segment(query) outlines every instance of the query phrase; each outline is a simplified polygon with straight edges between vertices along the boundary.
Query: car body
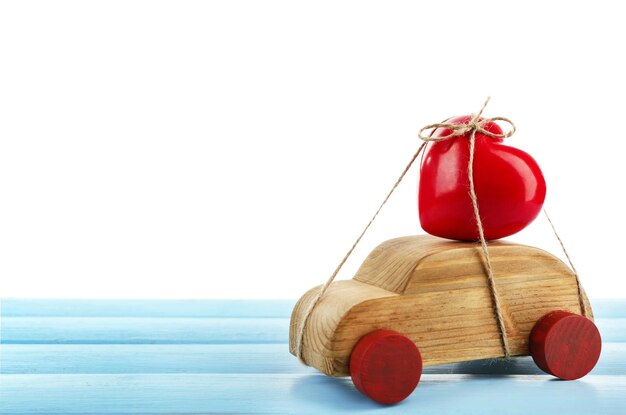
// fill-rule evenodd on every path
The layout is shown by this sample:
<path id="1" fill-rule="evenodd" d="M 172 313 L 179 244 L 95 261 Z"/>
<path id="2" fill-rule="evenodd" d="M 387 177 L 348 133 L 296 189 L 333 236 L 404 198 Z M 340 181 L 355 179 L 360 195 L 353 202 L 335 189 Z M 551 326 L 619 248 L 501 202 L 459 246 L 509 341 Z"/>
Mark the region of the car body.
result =
<path id="1" fill-rule="evenodd" d="M 372 251 L 352 279 L 334 282 L 311 312 L 304 330 L 301 359 L 307 364 L 330 376 L 350 376 L 350 356 L 358 342 L 369 333 L 383 329 L 393 330 L 409 338 L 419 349 L 424 366 L 504 356 L 503 342 L 494 310 L 494 303 L 487 276 L 485 261 L 480 244 L 445 240 L 427 235 L 396 238 L 385 242 Z M 489 242 L 489 251 L 511 356 L 529 355 L 529 337 L 535 323 L 552 310 L 562 310 L 581 315 L 580 297 L 585 301 L 588 319 L 593 319 L 591 307 L 583 290 L 579 288 L 575 274 L 559 259 L 542 249 L 501 241 Z M 298 334 L 305 321 L 304 314 L 321 287 L 315 287 L 304 294 L 293 309 L 290 328 L 290 353 L 297 355 Z"/>

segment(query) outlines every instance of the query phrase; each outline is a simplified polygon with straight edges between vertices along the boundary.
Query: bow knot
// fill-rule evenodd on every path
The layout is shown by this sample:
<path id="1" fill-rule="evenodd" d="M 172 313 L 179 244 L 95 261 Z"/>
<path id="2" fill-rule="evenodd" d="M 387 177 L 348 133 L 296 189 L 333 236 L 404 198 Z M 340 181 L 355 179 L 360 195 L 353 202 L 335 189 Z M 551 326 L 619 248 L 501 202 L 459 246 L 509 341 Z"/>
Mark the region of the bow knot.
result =
<path id="1" fill-rule="evenodd" d="M 494 138 L 507 138 L 513 135 L 517 129 L 514 124 L 510 119 L 503 117 L 494 117 L 486 119 L 480 119 L 481 116 L 491 97 L 488 97 L 479 112 L 466 124 L 458 124 L 445 122 L 426 125 L 419 131 L 418 136 L 423 142 L 437 142 L 446 140 L 451 138 L 465 135 L 467 133 L 474 135 L 478 133 Z M 484 128 L 487 124 L 496 121 L 501 121 L 505 122 L 511 126 L 509 130 L 503 133 L 494 133 Z M 450 133 L 444 136 L 438 137 L 432 137 L 434 131 L 439 128 L 449 129 Z"/>

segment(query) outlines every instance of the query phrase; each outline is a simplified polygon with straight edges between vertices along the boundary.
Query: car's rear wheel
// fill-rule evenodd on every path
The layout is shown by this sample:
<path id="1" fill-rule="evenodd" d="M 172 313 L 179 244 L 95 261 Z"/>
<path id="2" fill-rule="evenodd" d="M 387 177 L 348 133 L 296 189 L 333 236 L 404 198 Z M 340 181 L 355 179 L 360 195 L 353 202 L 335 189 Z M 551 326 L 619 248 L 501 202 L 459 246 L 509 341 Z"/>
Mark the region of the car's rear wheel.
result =
<path id="1" fill-rule="evenodd" d="M 593 369 L 599 358 L 601 350 L 601 339 L 600 334 L 595 324 L 585 317 L 566 311 L 554 311 L 545 315 L 536 323 L 531 332 L 529 342 L 529 351 L 537 366 L 544 371 L 563 380 L 573 380 L 583 377 Z"/>
<path id="2" fill-rule="evenodd" d="M 363 394 L 375 401 L 384 404 L 392 404 L 402 401 L 411 394 L 419 382 L 422 371 L 422 359 L 418 348 L 410 339 L 398 332 L 390 330 L 376 330 L 362 337 L 353 350 L 350 359 L 350 372 L 355 387 Z"/>

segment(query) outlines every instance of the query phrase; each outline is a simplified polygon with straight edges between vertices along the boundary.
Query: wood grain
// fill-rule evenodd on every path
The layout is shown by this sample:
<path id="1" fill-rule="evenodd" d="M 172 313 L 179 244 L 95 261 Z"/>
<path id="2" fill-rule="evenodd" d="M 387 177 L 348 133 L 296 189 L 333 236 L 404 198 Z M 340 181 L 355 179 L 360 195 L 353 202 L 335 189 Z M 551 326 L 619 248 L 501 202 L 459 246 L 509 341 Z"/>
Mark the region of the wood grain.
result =
<path id="1" fill-rule="evenodd" d="M 31 299 L 2 298 L 0 302 L 0 315 L 4 317 L 121 317 L 168 318 L 290 318 L 294 306 L 298 299 L 257 300 L 253 299 L 207 300 L 123 300 Z M 593 310 L 595 318 L 608 318 L 613 319 L 626 318 L 626 300 L 618 298 L 593 298 Z M 583 282 L 592 276 L 582 275 Z"/>
<path id="2" fill-rule="evenodd" d="M 288 320 L 284 318 L 143 318 L 77 317 L 3 317 L 0 322 L 0 327 L 2 334 L 2 344 L 44 344 L 48 343 L 69 344 L 214 344 L 239 343 L 287 343 L 287 334 Z"/>
<path id="3" fill-rule="evenodd" d="M 7 345 L 14 344 L 269 344 L 287 344 L 289 340 L 290 319 L 286 318 L 274 319 L 230 319 L 194 318 L 177 319 L 145 318 L 90 318 L 2 317 L 0 324 L 2 335 L 2 343 Z M 603 318 L 595 321 L 600 329 L 604 342 L 626 342 L 626 318 Z"/>
<path id="4" fill-rule="evenodd" d="M 318 373 L 315 369 L 301 364 L 290 355 L 286 343 L 278 344 L 159 344 L 18 344 L 0 344 L 0 355 L 2 359 L 0 374 L 80 374 L 195 373 L 226 373 L 241 374 L 245 373 L 308 374 Z M 499 359 L 488 359 L 433 366 L 422 369 L 424 373 L 447 374 L 479 374 L 504 375 L 543 374 L 530 357 L 517 357 L 509 360 Z M 602 347 L 602 356 L 591 374 L 598 375 L 618 375 L 626 373 L 626 343 L 605 343 Z M 621 329 L 626 330 L 626 322 Z"/>
<path id="5" fill-rule="evenodd" d="M 503 351 L 488 286 L 482 254 L 479 245 L 450 241 L 424 235 L 398 238 L 383 243 L 368 256 L 352 280 L 340 281 L 331 286 L 310 316 L 304 339 L 303 357 L 307 364 L 331 376 L 348 376 L 349 356 L 357 341 L 366 334 L 378 329 L 390 329 L 404 334 L 416 343 L 420 350 L 425 366 L 480 359 L 502 357 Z M 549 312 L 557 309 L 580 313 L 575 277 L 570 269 L 556 257 L 538 248 L 498 241 L 490 244 L 490 253 L 512 356 L 528 355 L 528 336 L 535 322 Z M 290 351 L 294 354 L 295 336 L 302 321 L 302 313 L 319 288 L 315 287 L 306 293 L 293 309 L 290 327 Z"/>
<path id="6" fill-rule="evenodd" d="M 190 373 L 240 373 L 313 374 L 318 373 L 315 369 L 301 364 L 290 355 L 286 343 L 276 344 L 69 344 L 0 344 L 0 355 L 2 359 L 0 374 L 85 374 Z M 504 375 L 543 374 L 530 357 L 517 357 L 507 361 L 503 359 L 490 359 L 433 366 L 424 368 L 423 373 L 450 374 L 479 374 Z M 604 342 L 601 358 L 591 374 L 597 375 L 618 375 L 626 373 L 626 343 L 608 343 Z M 621 328 L 626 331 L 626 323 Z"/>
<path id="7" fill-rule="evenodd" d="M 186 300 L 156 300 L 104 299 L 96 300 L 74 299 L 1 299 L 0 304 L 0 315 L 7 317 L 132 317 L 143 318 L 282 318 L 289 317 L 295 301 L 291 299 L 262 300 L 254 299 L 203 300 L 198 299 Z M 619 302 L 616 309 L 626 317 L 626 308 Z"/>

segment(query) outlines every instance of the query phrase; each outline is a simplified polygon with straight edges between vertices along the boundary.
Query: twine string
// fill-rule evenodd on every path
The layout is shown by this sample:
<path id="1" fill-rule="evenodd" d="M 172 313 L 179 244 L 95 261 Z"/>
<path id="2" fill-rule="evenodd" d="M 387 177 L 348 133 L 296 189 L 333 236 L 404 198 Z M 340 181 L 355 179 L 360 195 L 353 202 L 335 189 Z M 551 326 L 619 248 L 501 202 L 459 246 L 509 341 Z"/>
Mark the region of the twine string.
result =
<path id="1" fill-rule="evenodd" d="M 395 182 L 391 189 L 374 214 L 359 236 L 345 255 L 333 273 L 323 285 L 305 311 L 303 321 L 296 337 L 296 355 L 301 362 L 306 364 L 302 355 L 303 349 L 303 342 L 306 329 L 311 313 L 322 298 L 324 294 L 332 283 L 343 266 L 363 237 L 378 215 L 393 193 L 402 181 L 414 162 L 427 144 L 425 140 L 410 160 L 401 174 Z"/>
<path id="2" fill-rule="evenodd" d="M 474 162 L 476 133 L 479 128 L 483 129 L 482 126 L 478 126 L 479 119 L 488 103 L 490 98 L 487 98 L 482 108 L 473 118 L 468 125 L 477 125 L 471 129 L 468 168 L 468 175 L 470 187 L 469 193 L 471 199 L 483 255 L 486 262 L 487 274 L 491 297 L 499 328 L 503 350 L 506 359 L 510 358 L 510 349 L 506 329 L 496 285 L 489 252 L 480 215 L 477 196 L 475 190 L 473 166 Z M 510 131 L 511 134 L 516 130 L 512 122 L 513 127 Z M 504 136 L 501 133 L 494 136 Z"/>
<path id="3" fill-rule="evenodd" d="M 305 310 L 303 319 L 296 336 L 296 355 L 301 362 L 306 364 L 303 355 L 304 336 L 312 312 L 324 295 L 350 256 L 391 196 L 412 166 L 414 162 L 429 142 L 439 142 L 470 133 L 470 144 L 468 170 L 468 175 L 470 187 L 469 194 L 472 204 L 482 250 L 486 265 L 488 281 L 494 310 L 498 324 L 504 354 L 507 360 L 510 356 L 509 343 L 496 285 L 487 243 L 485 237 L 474 184 L 474 165 L 475 142 L 477 133 L 494 138 L 507 138 L 512 136 L 516 130 L 514 123 L 509 119 L 504 117 L 493 117 L 486 119 L 479 119 L 490 100 L 489 96 L 479 111 L 467 124 L 438 123 L 425 126 L 418 132 L 418 137 L 423 141 L 370 220 L 329 278 L 322 286 Z M 548 217 L 553 230 L 563 249 L 576 277 L 579 299 L 583 315 L 586 315 L 586 310 L 582 296 L 582 291 L 577 273 L 565 248 L 552 223 Z M 494 133 L 484 128 L 487 124 L 496 121 L 502 121 L 508 124 L 511 129 L 502 133 Z M 439 128 L 451 130 L 446 136 L 432 137 L 433 132 Z"/>
<path id="4" fill-rule="evenodd" d="M 478 113 L 466 124 L 438 123 L 428 125 L 419 130 L 418 136 L 423 142 L 419 147 L 370 220 L 330 277 L 322 286 L 305 310 L 303 319 L 297 333 L 295 349 L 297 358 L 304 364 L 303 351 L 304 337 L 312 312 L 321 300 L 343 266 L 400 183 L 426 145 L 430 142 L 439 142 L 470 133 L 470 161 L 468 165 L 468 174 L 470 178 L 470 196 L 472 201 L 484 255 L 486 259 L 490 289 L 493 301 L 506 359 L 510 356 L 504 321 L 501 311 L 489 255 L 477 203 L 473 179 L 473 159 L 475 136 L 477 132 L 493 138 L 507 138 L 514 134 L 515 126 L 510 119 L 502 117 L 496 117 L 480 120 L 482 114 L 490 99 L 489 96 Z M 503 121 L 509 124 L 511 129 L 505 133 L 500 134 L 489 131 L 484 128 L 486 124 L 495 121 Z M 450 134 L 440 137 L 431 137 L 437 128 L 445 128 L 450 130 Z"/>
<path id="5" fill-rule="evenodd" d="M 579 275 L 566 249 L 564 244 L 555 227 L 546 209 L 543 210 L 543 211 L 551 227 L 553 232 L 559 243 L 567 259 L 575 277 L 576 282 L 577 286 L 577 291 L 581 313 L 585 317 L 589 317 L 587 308 L 584 299 L 581 285 Z"/>
<path id="6" fill-rule="evenodd" d="M 490 100 L 489 96 L 481 108 L 467 124 L 461 124 L 441 123 L 428 125 L 421 129 L 418 135 L 419 139 L 438 142 L 469 133 L 469 158 L 468 165 L 469 193 L 472 205 L 482 251 L 485 261 L 488 283 L 494 311 L 498 325 L 504 355 L 507 360 L 510 356 L 510 348 L 506 328 L 496 284 L 487 242 L 485 236 L 476 193 L 474 179 L 474 166 L 475 144 L 477 133 L 494 138 L 507 138 L 513 135 L 517 129 L 510 119 L 503 117 L 494 117 L 480 120 L 483 112 Z M 510 129 L 503 133 L 493 133 L 485 128 L 486 124 L 495 121 L 503 121 L 509 124 Z M 433 131 L 438 128 L 448 128 L 451 132 L 445 136 L 434 138 L 424 135 L 425 131 Z"/>

